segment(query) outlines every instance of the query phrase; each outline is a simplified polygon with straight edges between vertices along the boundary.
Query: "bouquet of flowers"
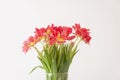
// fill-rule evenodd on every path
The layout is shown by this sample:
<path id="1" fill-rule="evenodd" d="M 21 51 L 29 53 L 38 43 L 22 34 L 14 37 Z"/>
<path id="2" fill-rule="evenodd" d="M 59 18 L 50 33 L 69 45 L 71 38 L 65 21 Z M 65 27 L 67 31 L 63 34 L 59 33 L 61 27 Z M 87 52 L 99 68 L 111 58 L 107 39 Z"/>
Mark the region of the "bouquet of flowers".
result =
<path id="1" fill-rule="evenodd" d="M 42 65 L 37 66 L 34 68 L 33 68 L 31 72 L 35 70 L 37 68 L 41 68 L 45 70 L 47 74 L 48 73 L 54 73 L 52 74 L 62 73 L 67 73 L 74 57 L 76 53 L 77 53 L 79 49 L 77 49 L 78 46 L 81 41 L 86 42 L 84 43 L 89 44 L 90 40 L 91 40 L 91 36 L 89 34 L 89 29 L 83 28 L 81 28 L 80 24 L 76 24 L 71 27 L 63 26 L 55 26 L 53 23 L 52 25 L 48 25 L 45 29 L 44 27 L 40 28 L 36 28 L 34 34 L 35 32 L 34 36 L 30 36 L 26 41 L 25 40 L 22 47 L 23 51 L 23 52 L 27 53 L 31 48 L 33 48 L 35 49 L 37 53 L 37 57 L 42 64 Z M 52 76 L 51 79 L 48 78 L 47 80 L 67 80 L 65 79 L 58 79 L 59 77 Z M 42 49 L 37 48 L 38 45 L 35 44 L 39 44 L 38 43 L 42 45 Z"/>

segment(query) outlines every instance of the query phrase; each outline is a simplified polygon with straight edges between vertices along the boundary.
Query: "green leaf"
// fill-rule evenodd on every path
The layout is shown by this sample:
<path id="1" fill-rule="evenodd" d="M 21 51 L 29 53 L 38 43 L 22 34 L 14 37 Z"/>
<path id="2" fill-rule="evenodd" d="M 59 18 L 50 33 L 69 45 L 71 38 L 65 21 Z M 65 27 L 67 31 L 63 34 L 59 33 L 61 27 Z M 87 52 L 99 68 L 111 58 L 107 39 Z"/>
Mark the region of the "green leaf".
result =
<path id="1" fill-rule="evenodd" d="M 35 69 L 40 68 L 45 69 L 41 66 L 37 66 L 35 67 L 31 70 L 29 74 L 31 74 Z"/>
<path id="2" fill-rule="evenodd" d="M 41 59 L 38 55 L 38 58 L 42 64 L 44 69 L 47 71 L 45 72 L 50 72 L 48 67 L 46 63 L 46 60 L 42 57 Z"/>

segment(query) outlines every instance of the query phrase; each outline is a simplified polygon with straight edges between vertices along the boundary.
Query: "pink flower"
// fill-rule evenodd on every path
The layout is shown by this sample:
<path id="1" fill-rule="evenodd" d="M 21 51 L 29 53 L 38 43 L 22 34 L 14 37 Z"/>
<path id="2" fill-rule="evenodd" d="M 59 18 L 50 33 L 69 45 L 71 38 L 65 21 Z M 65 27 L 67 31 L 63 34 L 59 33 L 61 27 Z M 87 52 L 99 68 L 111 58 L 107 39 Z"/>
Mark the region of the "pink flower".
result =
<path id="1" fill-rule="evenodd" d="M 89 43 L 91 39 L 91 37 L 89 35 L 89 29 L 83 28 L 81 28 L 80 24 L 75 24 L 75 26 L 73 26 L 73 27 L 75 31 L 75 35 L 79 36 L 85 43 L 89 44 Z"/>
<path id="2" fill-rule="evenodd" d="M 23 44 L 22 49 L 24 53 L 25 51 L 25 53 L 33 46 L 37 43 L 36 39 L 34 38 L 36 37 L 30 36 L 27 40 L 23 42 Z"/>
<path id="3" fill-rule="evenodd" d="M 25 41 L 23 42 L 22 51 L 25 53 L 27 53 L 30 48 L 30 45 L 29 47 L 27 41 Z"/>
<path id="4" fill-rule="evenodd" d="M 60 26 L 56 27 L 58 26 L 53 26 L 53 28 L 51 30 L 51 35 L 49 35 L 50 39 L 50 44 L 61 43 L 67 42 L 65 41 L 67 40 L 71 40 L 75 38 L 76 37 L 72 35 L 71 37 L 70 35 L 72 32 L 72 28 L 63 26 Z"/>

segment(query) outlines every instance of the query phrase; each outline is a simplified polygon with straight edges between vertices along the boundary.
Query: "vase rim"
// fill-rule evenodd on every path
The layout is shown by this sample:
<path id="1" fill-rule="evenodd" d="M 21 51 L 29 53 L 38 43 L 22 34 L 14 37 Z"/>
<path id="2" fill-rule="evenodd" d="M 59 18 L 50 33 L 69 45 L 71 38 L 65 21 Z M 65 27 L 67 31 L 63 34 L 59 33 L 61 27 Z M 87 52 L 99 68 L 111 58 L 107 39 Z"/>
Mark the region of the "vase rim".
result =
<path id="1" fill-rule="evenodd" d="M 50 72 L 46 72 L 46 74 L 68 74 L 68 72 L 60 72 L 54 73 Z"/>

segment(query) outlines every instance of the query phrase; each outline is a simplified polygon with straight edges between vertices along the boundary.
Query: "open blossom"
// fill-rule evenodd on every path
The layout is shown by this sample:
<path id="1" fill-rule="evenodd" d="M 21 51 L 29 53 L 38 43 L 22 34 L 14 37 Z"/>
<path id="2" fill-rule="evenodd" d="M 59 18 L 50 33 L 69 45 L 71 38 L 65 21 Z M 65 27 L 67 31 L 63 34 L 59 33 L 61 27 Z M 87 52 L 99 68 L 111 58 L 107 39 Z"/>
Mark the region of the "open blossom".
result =
<path id="1" fill-rule="evenodd" d="M 23 44 L 22 49 L 24 53 L 25 51 L 25 53 L 33 46 L 37 43 L 36 39 L 34 38 L 36 37 L 30 36 L 27 40 L 23 42 Z"/>
<path id="2" fill-rule="evenodd" d="M 44 39 L 46 33 L 46 29 L 44 28 L 39 28 L 41 29 L 36 28 L 35 31 L 35 36 L 38 41 L 42 39 Z"/>
<path id="3" fill-rule="evenodd" d="M 51 35 L 49 36 L 50 38 L 50 44 L 61 43 L 67 42 L 65 41 L 67 40 L 71 40 L 75 38 L 75 36 L 70 36 L 70 35 L 72 32 L 72 28 L 63 26 L 64 27 L 60 26 L 58 27 L 54 27 L 52 31 L 51 30 Z"/>
<path id="4" fill-rule="evenodd" d="M 75 24 L 73 27 L 75 31 L 75 35 L 79 36 L 84 42 L 89 44 L 89 43 L 91 39 L 90 35 L 89 34 L 89 29 L 83 28 L 81 28 L 80 24 Z"/>
<path id="5" fill-rule="evenodd" d="M 27 41 L 24 41 L 23 43 L 22 50 L 25 54 L 30 48 L 28 45 Z"/>
<path id="6" fill-rule="evenodd" d="M 81 30 L 81 35 L 82 39 L 86 42 L 84 43 L 89 43 L 91 39 L 91 37 L 89 35 L 89 29 L 83 28 Z"/>

